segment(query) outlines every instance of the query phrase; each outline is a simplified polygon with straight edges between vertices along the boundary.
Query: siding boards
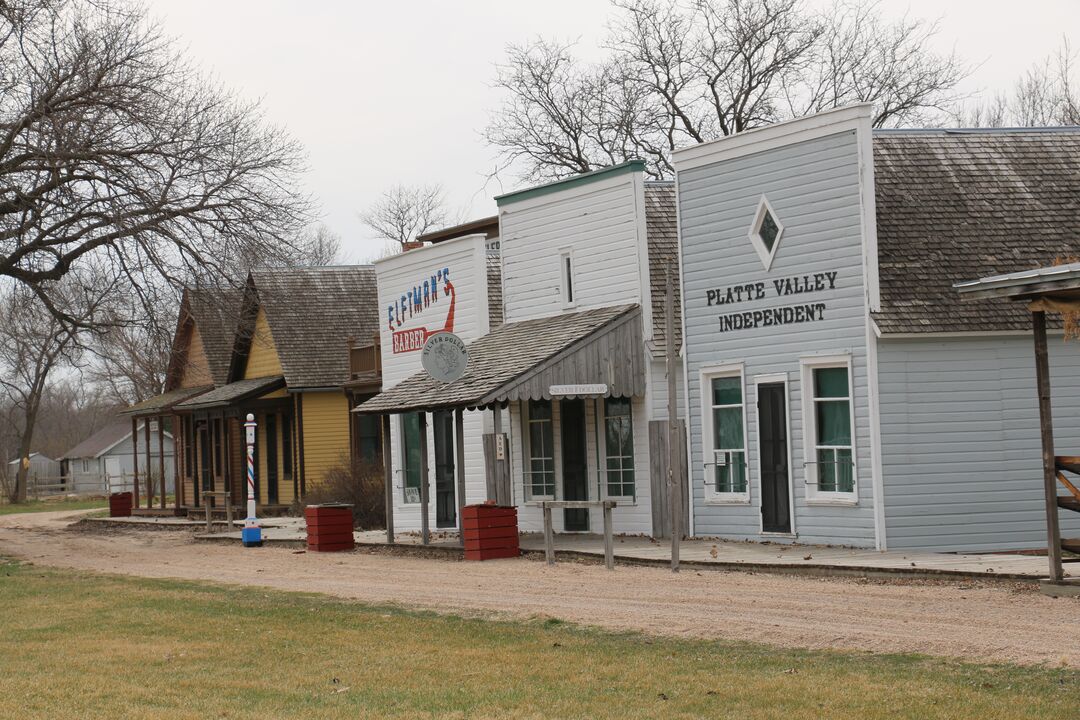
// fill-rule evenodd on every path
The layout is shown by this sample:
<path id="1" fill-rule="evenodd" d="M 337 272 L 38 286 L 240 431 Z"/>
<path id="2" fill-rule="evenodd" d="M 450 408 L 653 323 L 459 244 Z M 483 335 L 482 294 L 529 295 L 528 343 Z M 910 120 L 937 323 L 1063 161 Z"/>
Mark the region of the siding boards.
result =
<path id="1" fill-rule="evenodd" d="M 303 438 L 305 482 L 308 490 L 318 487 L 325 479 L 326 473 L 336 466 L 348 462 L 349 448 L 349 406 L 347 396 L 342 392 L 304 392 L 303 397 Z M 283 478 L 279 487 L 279 497 L 291 497 L 293 493 L 293 484 L 291 479 L 286 483 Z"/>
<path id="2" fill-rule="evenodd" d="M 638 211 L 643 212 L 636 197 L 641 188 L 633 173 L 595 182 L 587 191 L 577 188 L 518 203 L 509 202 L 500 207 L 505 315 L 506 323 L 562 312 L 560 250 L 572 246 L 574 255 L 574 309 L 643 302 L 640 265 L 642 261 Z"/>
<path id="3" fill-rule="evenodd" d="M 259 308 L 251 339 L 251 344 L 245 367 L 243 379 L 266 377 L 283 374 L 282 368 L 272 334 L 263 309 Z"/>
<path id="4" fill-rule="evenodd" d="M 782 373 L 787 375 L 792 477 L 795 499 L 795 529 L 801 542 L 873 546 L 874 528 L 866 342 L 866 293 L 863 268 L 858 150 L 855 131 L 849 131 L 679 172 L 678 178 L 683 280 L 683 305 L 686 330 L 691 467 L 696 535 L 760 539 L 760 492 L 753 376 Z M 804 469 L 803 400 L 800 372 L 800 357 L 829 354 L 851 354 L 858 502 L 854 507 L 813 505 L 806 502 Z M 744 363 L 750 505 L 705 505 L 700 371 L 708 365 Z M 824 320 L 794 325 L 719 332 L 718 315 L 805 303 L 826 302 Z M 784 229 L 771 269 L 766 272 L 747 235 L 762 195 L 766 195 Z M 837 271 L 835 290 L 780 297 L 773 291 L 772 280 Z M 707 290 L 760 281 L 766 283 L 766 299 L 712 307 L 706 305 Z"/>
<path id="5" fill-rule="evenodd" d="M 182 388 L 214 385 L 202 337 L 197 325 L 192 322 L 189 342 L 185 357 L 185 361 L 178 387 Z"/>
<path id="6" fill-rule="evenodd" d="M 887 541 L 890 548 L 950 550 L 1022 549 L 1046 547 L 1039 427 L 1031 337 L 1014 337 L 889 340 L 879 342 L 879 369 Z M 1072 410 L 1070 401 L 1080 393 L 1080 350 L 1057 336 L 1049 343 L 1054 409 L 1055 442 L 1060 455 L 1080 451 L 1080 415 Z M 1080 513 L 1060 512 L 1063 537 L 1080 537 Z"/>

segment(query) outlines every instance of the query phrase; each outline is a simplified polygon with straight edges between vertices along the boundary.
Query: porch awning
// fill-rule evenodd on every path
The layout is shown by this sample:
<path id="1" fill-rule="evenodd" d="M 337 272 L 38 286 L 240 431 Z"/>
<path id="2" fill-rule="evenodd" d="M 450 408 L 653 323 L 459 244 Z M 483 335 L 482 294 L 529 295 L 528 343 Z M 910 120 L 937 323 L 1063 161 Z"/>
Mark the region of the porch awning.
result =
<path id="1" fill-rule="evenodd" d="M 475 409 L 517 400 L 550 399 L 551 385 L 606 384 L 608 396 L 644 396 L 646 371 L 640 308 L 636 305 L 620 305 L 505 324 L 468 345 L 469 363 L 464 376 L 451 383 L 442 383 L 420 372 L 359 405 L 353 412 L 368 414 L 398 413 L 456 408 Z"/>
<path id="2" fill-rule="evenodd" d="M 953 286 L 964 300 L 975 300 L 999 297 L 1006 297 L 1013 300 L 1033 300 L 1044 305 L 1038 309 L 1062 312 L 1076 310 L 1080 301 L 1080 262 L 1054 266 L 1045 267 L 958 283 Z"/>
<path id="3" fill-rule="evenodd" d="M 285 387 L 285 380 L 282 375 L 263 378 L 247 379 L 227 384 L 176 405 L 176 409 L 183 411 L 201 410 L 224 407 Z"/>
<path id="4" fill-rule="evenodd" d="M 148 399 L 122 410 L 117 414 L 132 416 L 149 416 L 158 415 L 169 412 L 178 404 L 213 390 L 213 385 L 176 389 Z"/>

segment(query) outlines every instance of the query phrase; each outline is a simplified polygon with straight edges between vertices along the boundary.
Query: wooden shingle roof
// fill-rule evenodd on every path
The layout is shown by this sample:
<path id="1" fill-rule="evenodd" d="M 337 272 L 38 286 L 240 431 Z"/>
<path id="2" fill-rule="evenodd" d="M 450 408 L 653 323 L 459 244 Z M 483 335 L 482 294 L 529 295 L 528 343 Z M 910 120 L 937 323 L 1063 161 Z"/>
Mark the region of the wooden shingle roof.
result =
<path id="1" fill-rule="evenodd" d="M 606 383 L 612 395 L 633 396 L 644 392 L 644 359 L 641 353 L 640 308 L 636 305 L 619 305 L 521 321 L 504 325 L 467 345 L 469 357 L 468 366 L 462 378 L 450 383 L 437 382 L 424 372 L 419 372 L 358 406 L 355 411 L 363 413 L 397 413 L 461 407 L 476 408 L 517 399 L 538 399 L 549 396 L 549 384 Z"/>
<path id="2" fill-rule="evenodd" d="M 349 381 L 349 341 L 365 344 L 378 335 L 378 304 L 375 271 L 371 265 L 345 266 L 259 269 L 251 272 L 257 300 L 265 313 L 287 383 L 290 388 L 338 387 Z"/>
<path id="3" fill-rule="evenodd" d="M 1024 307 L 1002 300 L 963 304 L 953 283 L 1052 265 L 1056 258 L 1080 255 L 1080 128 L 950 131 L 877 131 L 873 139 L 881 310 L 873 316 L 882 333 L 1029 330 L 1030 319 Z"/>

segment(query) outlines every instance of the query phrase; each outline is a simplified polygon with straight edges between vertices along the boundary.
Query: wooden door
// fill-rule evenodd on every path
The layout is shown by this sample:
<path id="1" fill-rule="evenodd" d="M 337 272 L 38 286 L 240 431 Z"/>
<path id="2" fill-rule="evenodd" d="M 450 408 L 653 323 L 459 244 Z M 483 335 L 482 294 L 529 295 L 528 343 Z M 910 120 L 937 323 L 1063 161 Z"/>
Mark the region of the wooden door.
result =
<path id="1" fill-rule="evenodd" d="M 560 401 L 560 415 L 563 485 L 563 500 L 589 500 L 588 483 L 585 402 L 581 399 Z M 566 508 L 564 512 L 564 531 L 589 531 L 589 509 Z"/>
<path id="2" fill-rule="evenodd" d="M 785 386 L 782 382 L 758 385 L 758 432 L 761 461 L 761 507 L 763 532 L 791 533 L 789 482 L 789 469 Z"/>

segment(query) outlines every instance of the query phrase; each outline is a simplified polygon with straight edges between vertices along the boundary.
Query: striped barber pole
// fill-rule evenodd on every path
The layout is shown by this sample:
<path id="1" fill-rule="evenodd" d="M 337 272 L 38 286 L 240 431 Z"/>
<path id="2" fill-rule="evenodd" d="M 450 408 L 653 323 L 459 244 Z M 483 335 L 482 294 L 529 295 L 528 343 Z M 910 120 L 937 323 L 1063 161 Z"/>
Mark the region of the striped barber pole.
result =
<path id="1" fill-rule="evenodd" d="M 256 424 L 254 415 L 249 413 L 244 424 L 245 430 L 247 466 L 247 515 L 242 533 L 242 542 L 245 547 L 257 547 L 262 545 L 261 529 L 257 523 L 256 512 L 255 481 L 254 453 Z"/>

